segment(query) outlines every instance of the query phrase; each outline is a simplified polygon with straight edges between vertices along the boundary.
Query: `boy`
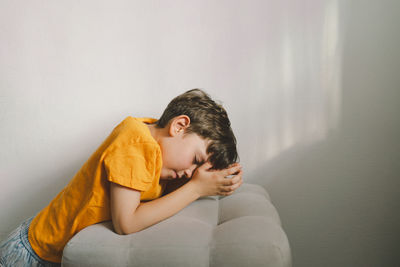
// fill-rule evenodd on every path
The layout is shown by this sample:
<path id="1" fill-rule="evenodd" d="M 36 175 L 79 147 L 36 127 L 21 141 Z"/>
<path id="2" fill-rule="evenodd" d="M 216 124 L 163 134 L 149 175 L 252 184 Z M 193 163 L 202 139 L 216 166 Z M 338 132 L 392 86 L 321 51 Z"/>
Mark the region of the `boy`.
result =
<path id="1" fill-rule="evenodd" d="M 242 183 L 242 172 L 239 163 L 233 164 L 237 160 L 236 141 L 226 111 L 201 90 L 193 89 L 173 99 L 169 104 L 160 119 L 140 118 L 128 117 L 117 126 L 92 156 L 88 160 L 70 182 L 52 201 L 49 205 L 35 216 L 22 223 L 0 246 L 0 265 L 11 266 L 22 264 L 33 266 L 60 266 L 63 248 L 72 236 L 87 226 L 104 221 L 112 220 L 115 232 L 119 234 L 128 234 L 138 232 L 175 214 L 186 206 L 200 197 L 214 195 L 231 195 Z M 186 182 L 172 192 L 161 197 L 166 188 L 168 180 L 181 179 Z M 230 175 L 235 175 L 230 179 L 225 179 Z"/>

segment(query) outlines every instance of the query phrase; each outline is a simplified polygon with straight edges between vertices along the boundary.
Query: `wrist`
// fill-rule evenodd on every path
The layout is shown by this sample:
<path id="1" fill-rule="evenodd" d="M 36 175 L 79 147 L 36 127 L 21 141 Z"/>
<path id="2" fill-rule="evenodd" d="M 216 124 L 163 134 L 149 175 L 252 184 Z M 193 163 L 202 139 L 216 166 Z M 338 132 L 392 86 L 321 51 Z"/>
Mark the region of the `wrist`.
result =
<path id="1" fill-rule="evenodd" d="M 192 180 L 188 181 L 190 182 L 187 182 L 184 186 L 188 187 L 191 192 L 192 190 L 192 194 L 196 196 L 196 199 L 202 197 L 202 195 L 196 182 Z"/>

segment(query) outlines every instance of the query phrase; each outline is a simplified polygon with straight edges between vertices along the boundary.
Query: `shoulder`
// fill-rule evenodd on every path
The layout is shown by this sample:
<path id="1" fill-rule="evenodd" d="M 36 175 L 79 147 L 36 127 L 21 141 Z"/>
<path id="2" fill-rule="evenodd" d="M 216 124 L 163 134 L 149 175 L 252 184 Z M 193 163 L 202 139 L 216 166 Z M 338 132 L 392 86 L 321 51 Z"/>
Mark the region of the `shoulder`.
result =
<path id="1" fill-rule="evenodd" d="M 150 123 L 157 120 L 150 118 L 137 118 L 128 116 L 114 128 L 112 135 L 112 140 L 107 149 L 106 153 L 110 156 L 116 156 L 127 157 L 135 155 L 140 157 L 144 160 L 148 161 L 152 161 L 159 158 L 161 154 L 161 149 L 157 141 L 153 137 L 146 123 Z"/>
<path id="2" fill-rule="evenodd" d="M 146 123 L 152 123 L 156 121 L 156 119 L 150 118 L 140 118 L 128 116 L 114 128 L 114 134 L 115 134 L 125 139 L 125 138 L 129 139 L 129 143 L 131 144 L 149 143 L 148 146 L 157 145 L 157 143 L 152 136 L 148 127 Z"/>

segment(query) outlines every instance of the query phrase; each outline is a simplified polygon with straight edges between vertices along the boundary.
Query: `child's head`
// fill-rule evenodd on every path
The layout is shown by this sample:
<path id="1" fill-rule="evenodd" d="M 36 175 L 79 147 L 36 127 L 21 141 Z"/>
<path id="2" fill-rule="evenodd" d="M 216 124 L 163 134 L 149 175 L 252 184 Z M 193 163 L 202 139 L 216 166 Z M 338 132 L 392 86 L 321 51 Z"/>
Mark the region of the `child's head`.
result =
<path id="1" fill-rule="evenodd" d="M 214 101 L 203 91 L 199 89 L 192 89 L 176 97 L 170 102 L 160 118 L 156 123 L 156 128 L 165 128 L 170 126 L 171 121 L 177 122 L 177 118 L 184 124 L 184 119 L 189 120 L 188 126 L 184 128 L 184 135 L 189 136 L 198 135 L 206 144 L 206 153 L 208 156 L 208 161 L 213 165 L 213 169 L 224 169 L 237 160 L 238 156 L 236 148 L 236 139 L 230 126 L 230 122 L 225 109 Z"/>

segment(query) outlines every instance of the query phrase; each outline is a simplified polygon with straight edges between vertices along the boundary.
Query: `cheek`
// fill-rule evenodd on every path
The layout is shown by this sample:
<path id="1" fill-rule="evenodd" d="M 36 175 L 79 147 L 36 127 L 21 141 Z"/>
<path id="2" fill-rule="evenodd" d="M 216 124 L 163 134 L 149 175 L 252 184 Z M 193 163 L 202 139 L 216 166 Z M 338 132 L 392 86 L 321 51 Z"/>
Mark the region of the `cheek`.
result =
<path id="1" fill-rule="evenodd" d="M 178 170 L 181 170 L 189 168 L 192 164 L 193 160 L 193 153 L 191 153 L 191 151 L 182 150 L 177 152 L 174 162 Z"/>
<path id="2" fill-rule="evenodd" d="M 183 143 L 185 142 L 181 143 L 167 144 L 169 145 L 164 147 L 163 156 L 163 165 L 167 168 L 175 169 L 177 170 L 181 170 L 189 168 L 192 164 L 194 157 L 194 153 L 191 149 L 187 149 L 190 144 Z"/>
<path id="3" fill-rule="evenodd" d="M 183 160 L 182 158 L 182 164 L 184 165 L 183 168 L 189 168 L 193 163 L 193 159 L 191 154 L 187 154 Z"/>

